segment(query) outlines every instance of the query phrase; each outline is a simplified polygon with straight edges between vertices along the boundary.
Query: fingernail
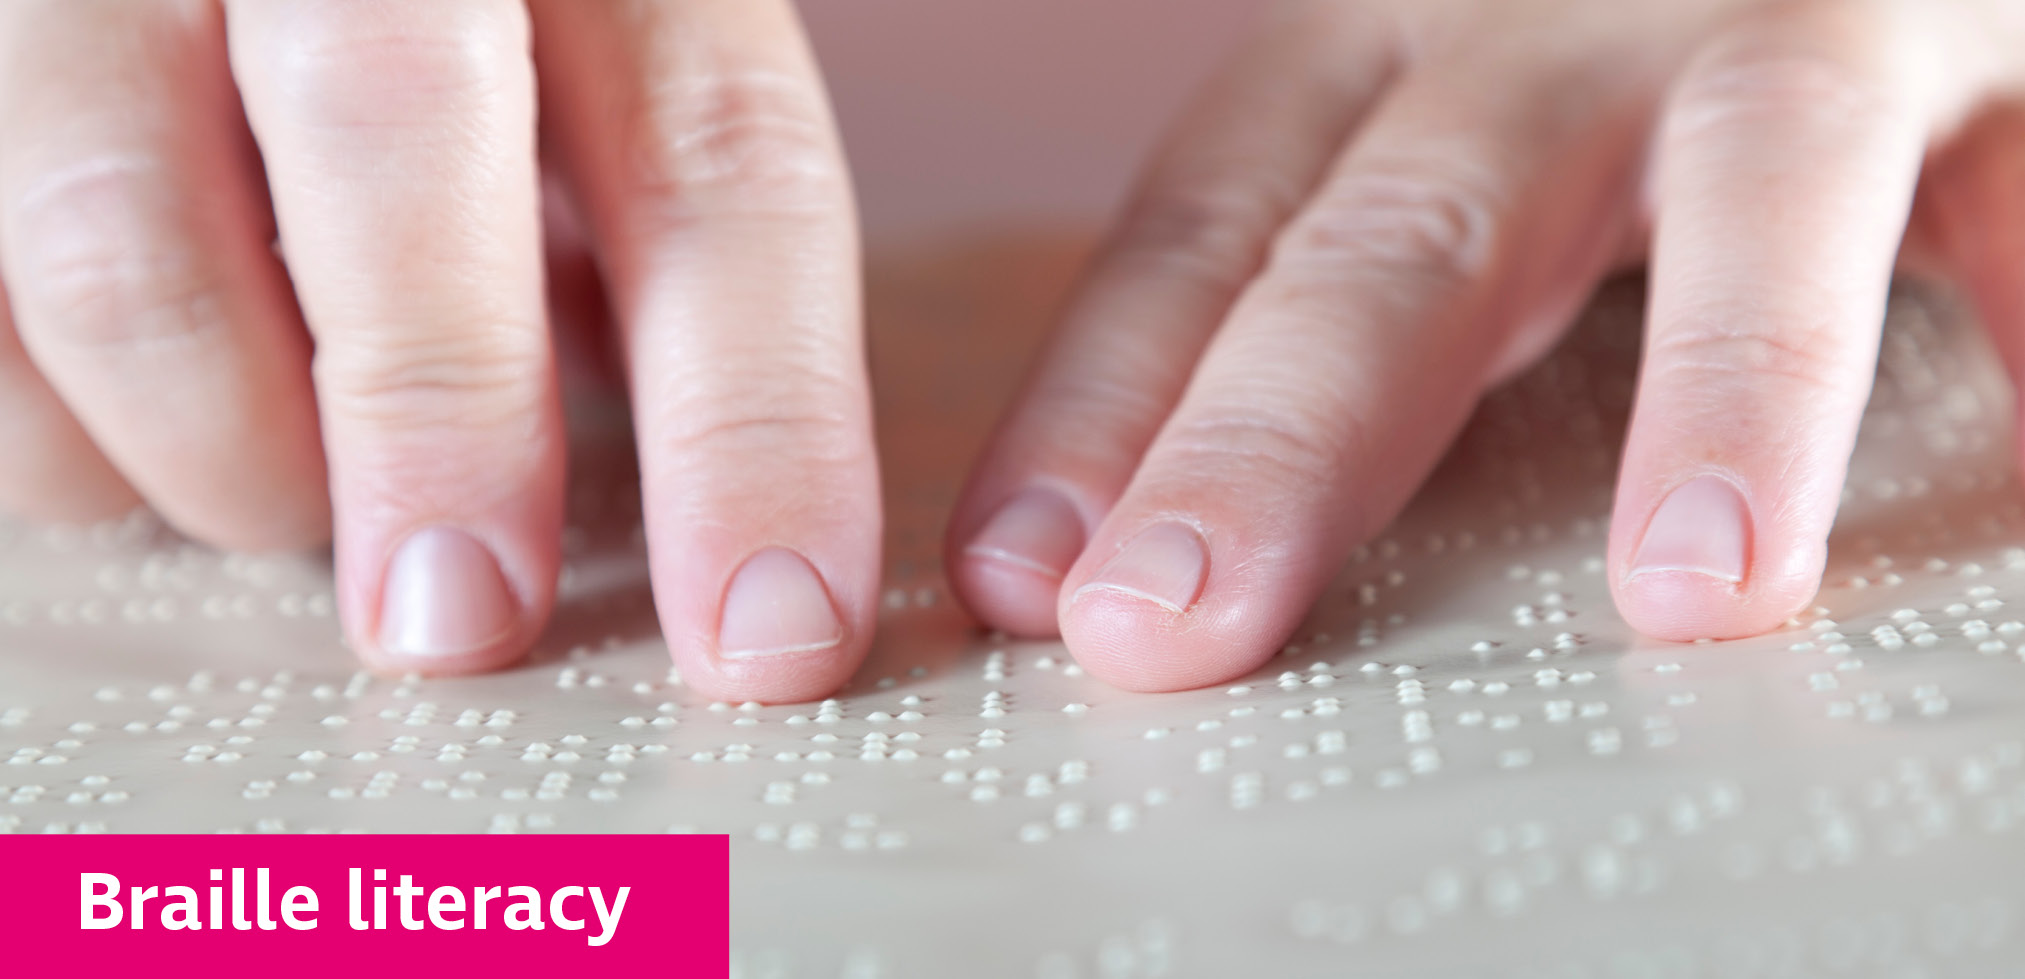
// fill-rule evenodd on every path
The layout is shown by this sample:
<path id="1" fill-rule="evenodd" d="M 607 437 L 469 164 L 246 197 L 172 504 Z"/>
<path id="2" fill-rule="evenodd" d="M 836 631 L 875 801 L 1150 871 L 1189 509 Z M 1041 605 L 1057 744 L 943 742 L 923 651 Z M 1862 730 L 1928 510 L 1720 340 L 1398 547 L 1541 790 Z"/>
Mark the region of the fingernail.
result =
<path id="1" fill-rule="evenodd" d="M 416 531 L 403 542 L 389 565 L 384 585 L 378 643 L 389 654 L 420 658 L 438 658 L 474 651 L 495 643 L 517 627 L 519 608 L 492 554 L 473 537 L 455 528 L 436 526 Z"/>
<path id="2" fill-rule="evenodd" d="M 741 660 L 822 650 L 840 644 L 843 629 L 821 577 L 803 556 L 785 548 L 769 547 L 751 556 L 732 578 L 725 594 L 719 629 L 719 657 L 725 660 Z"/>
<path id="3" fill-rule="evenodd" d="M 1085 538 L 1081 521 L 1073 506 L 1058 492 L 1040 488 L 1030 488 L 1013 497 L 998 509 L 965 549 L 965 554 L 1007 563 L 1054 579 L 1062 578 L 1083 549 Z"/>
<path id="4" fill-rule="evenodd" d="M 1727 480 L 1710 474 L 1694 478 L 1673 490 L 1654 513 L 1636 555 L 1632 575 L 1663 571 L 1695 572 L 1732 583 L 1743 581 L 1751 538 L 1751 511 L 1737 488 Z"/>
<path id="5" fill-rule="evenodd" d="M 1197 599 L 1202 586 L 1207 564 L 1206 550 L 1200 536 L 1191 528 L 1176 521 L 1152 525 L 1141 531 L 1101 568 L 1092 580 L 1077 590 L 1076 599 L 1094 590 L 1108 590 L 1151 601 L 1173 612 L 1182 612 Z"/>

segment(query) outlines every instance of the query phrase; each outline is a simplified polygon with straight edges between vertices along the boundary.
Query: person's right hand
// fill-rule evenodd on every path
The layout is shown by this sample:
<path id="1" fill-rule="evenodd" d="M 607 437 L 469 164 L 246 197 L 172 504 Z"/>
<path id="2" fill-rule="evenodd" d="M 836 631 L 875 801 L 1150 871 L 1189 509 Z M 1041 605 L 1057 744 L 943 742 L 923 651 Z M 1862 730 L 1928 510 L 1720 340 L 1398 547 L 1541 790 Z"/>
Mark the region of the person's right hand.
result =
<path id="1" fill-rule="evenodd" d="M 830 693 L 861 660 L 875 618 L 881 518 L 861 350 L 856 231 L 847 175 L 819 78 L 789 0 L 0 0 L 0 507 L 71 522 L 114 515 L 144 499 L 184 533 L 227 548 L 295 548 L 335 537 L 338 604 L 351 645 L 376 669 L 442 674 L 496 668 L 528 650 L 554 604 L 564 497 L 564 440 L 545 293 L 537 136 L 583 211 L 619 328 L 640 442 L 649 548 L 661 624 L 688 683 L 721 699 L 797 700 Z"/>
<path id="2" fill-rule="evenodd" d="M 1613 512 L 1607 574 L 1618 610 L 1641 633 L 1670 640 L 1748 636 L 1774 629 L 1812 602 L 1872 374 L 1893 266 L 1910 226 L 1926 260 L 1969 286 L 2018 379 L 2025 371 L 2025 14 L 2013 0 L 1284 0 L 1173 132 L 975 472 L 952 521 L 946 560 L 961 598 L 987 622 L 1024 635 L 1060 635 L 1092 674 L 1132 689 L 1170 689 L 1227 681 L 1270 660 L 1356 546 L 1391 523 L 1486 391 L 1543 354 L 1614 263 L 1650 252 L 1652 284 L 1644 359 Z"/>

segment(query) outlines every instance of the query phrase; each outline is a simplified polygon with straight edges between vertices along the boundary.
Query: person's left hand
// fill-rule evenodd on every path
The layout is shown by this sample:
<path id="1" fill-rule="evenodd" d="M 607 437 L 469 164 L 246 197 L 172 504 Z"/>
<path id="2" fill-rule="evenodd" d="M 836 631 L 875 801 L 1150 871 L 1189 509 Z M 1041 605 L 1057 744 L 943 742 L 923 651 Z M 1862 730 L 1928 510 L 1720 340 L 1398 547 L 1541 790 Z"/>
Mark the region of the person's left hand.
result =
<path id="1" fill-rule="evenodd" d="M 244 550 L 290 549 L 335 539 L 336 601 L 351 648 L 379 671 L 456 674 L 496 668 L 520 659 L 540 637 L 556 598 L 565 497 L 565 431 L 545 283 L 544 238 L 577 287 L 605 283 L 638 431 L 648 552 L 661 626 L 689 685 L 719 699 L 803 700 L 835 691 L 863 659 L 876 618 L 882 517 L 862 343 L 856 205 L 824 89 L 791 0 L 0 0 L 0 510 L 72 522 L 116 515 L 144 499 L 173 526 L 201 541 Z M 585 232 L 572 249 L 542 215 L 543 173 L 580 208 Z"/>

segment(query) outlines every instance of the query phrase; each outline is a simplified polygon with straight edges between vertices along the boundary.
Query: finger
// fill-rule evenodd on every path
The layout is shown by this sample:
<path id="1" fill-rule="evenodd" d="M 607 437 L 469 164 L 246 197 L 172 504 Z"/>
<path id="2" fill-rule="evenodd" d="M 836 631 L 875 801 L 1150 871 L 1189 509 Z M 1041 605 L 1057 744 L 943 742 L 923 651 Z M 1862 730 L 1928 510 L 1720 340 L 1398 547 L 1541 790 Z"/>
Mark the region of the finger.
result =
<path id="1" fill-rule="evenodd" d="M 663 630 L 686 683 L 718 698 L 782 701 L 821 697 L 840 686 L 865 655 L 876 615 L 882 519 L 863 361 L 855 224 L 846 169 L 817 75 L 791 6 L 780 0 L 695 0 L 683 3 L 582 4 L 569 0 L 534 2 L 546 117 L 555 121 L 557 149 L 580 190 L 609 280 L 626 353 L 641 457 L 652 576 Z"/>
<path id="2" fill-rule="evenodd" d="M 339 597 L 349 637 L 366 660 L 382 668 L 450 674 L 495 666 L 526 651 L 553 604 L 563 498 L 564 446 L 543 298 L 539 197 L 534 148 L 534 86 L 525 9 L 515 0 L 446 0 L 422 4 L 333 3 L 316 0 L 244 0 L 227 4 L 232 61 L 268 170 L 286 254 L 318 346 L 315 373 L 332 470 Z"/>
<path id="3" fill-rule="evenodd" d="M 1279 236 L 1267 267 L 1238 302 L 1122 498 L 1066 580 L 1061 606 L 1064 639 L 1090 671 L 1122 687 L 1168 689 L 1218 682 L 1253 669 L 1277 652 L 1355 544 L 1390 520 L 1439 457 L 1500 362 L 1505 344 L 1537 321 L 1566 322 L 1613 254 L 1627 210 L 1636 149 L 1636 100 L 1557 66 L 1523 63 L 1521 54 L 1478 53 L 1419 69 L 1389 97 L 1303 211 Z"/>
<path id="4" fill-rule="evenodd" d="M 235 548 L 297 547 L 322 542 L 329 532 L 329 499 L 309 380 L 309 351 L 284 274 L 269 248 L 271 224 L 225 63 L 222 23 L 210 5 L 85 2 L 11 4 L 0 25 L 9 46 L 0 63 L 0 237 L 23 342 L 40 369 L 106 454 L 173 525 L 201 539 Z"/>
<path id="5" fill-rule="evenodd" d="M 1818 589 L 1826 543 L 1863 406 L 1868 398 L 1894 255 L 1903 233 L 1925 141 L 1924 73 L 1910 31 L 1877 18 L 1874 6 L 1827 3 L 1793 7 L 1744 25 L 1691 63 L 1674 90 L 1658 142 L 1657 221 L 1647 346 L 1614 509 L 1610 564 L 1618 609 L 1642 633 L 1675 640 L 1745 636 L 1774 628 L 1805 605 Z"/>
<path id="6" fill-rule="evenodd" d="M 2025 391 L 2025 106 L 2012 104 L 1993 107 L 1972 121 L 1947 150 L 1929 163 L 1922 181 L 1920 205 L 1915 210 L 1915 223 L 1924 211 L 1935 247 L 1961 278 L 2017 389 Z M 2025 397 L 2014 403 L 2025 411 Z"/>
<path id="7" fill-rule="evenodd" d="M 140 499 L 94 444 L 29 359 L 13 327 L 5 291 L 0 288 L 0 457 L 10 461 L 0 469 L 0 511 L 33 519 L 76 523 L 110 518 L 132 509 Z"/>
<path id="8" fill-rule="evenodd" d="M 1306 197 L 1394 70 L 1393 37 L 1367 16 L 1347 16 L 1345 4 L 1284 4 L 1206 90 L 1157 155 L 1027 382 L 982 457 L 949 523 L 946 565 L 958 595 L 985 623 L 1022 636 L 1057 634 L 1057 598 L 1063 576 L 1083 549 L 1088 535 L 1116 500 L 1160 424 L 1171 410 L 1205 344 L 1262 261 L 1272 237 Z"/>

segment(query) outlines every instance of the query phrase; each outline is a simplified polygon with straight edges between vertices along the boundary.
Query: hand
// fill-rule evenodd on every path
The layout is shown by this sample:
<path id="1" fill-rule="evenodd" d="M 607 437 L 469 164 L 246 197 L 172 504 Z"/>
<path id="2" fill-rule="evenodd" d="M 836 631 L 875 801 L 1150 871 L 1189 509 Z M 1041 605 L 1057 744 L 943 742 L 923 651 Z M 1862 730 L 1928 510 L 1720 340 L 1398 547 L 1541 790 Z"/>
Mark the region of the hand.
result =
<path id="1" fill-rule="evenodd" d="M 1089 671 L 1124 688 L 1163 690 L 1221 682 L 1261 666 L 1287 639 L 1351 550 L 1395 517 L 1488 388 L 1540 356 L 1611 267 L 1650 251 L 1652 287 L 1643 367 L 1612 520 L 1608 570 L 1619 610 L 1640 631 L 1672 641 L 1760 634 L 1804 608 L 1819 587 L 1828 535 L 1875 362 L 1888 282 L 1903 241 L 1967 282 L 2015 373 L 2025 369 L 2025 120 L 2000 99 L 2025 85 L 2025 9 L 1993 0 L 1285 0 L 1171 134 L 974 475 L 952 521 L 948 560 L 960 596 L 985 622 L 1022 635 L 1060 634 Z"/>
<path id="2" fill-rule="evenodd" d="M 582 213 L 614 310 L 640 439 L 649 548 L 662 625 L 690 684 L 724 699 L 806 699 L 835 689 L 862 658 L 875 615 L 881 524 L 860 338 L 855 221 L 844 164 L 818 77 L 788 0 L 344 0 L 7 0 L 0 8 L 0 263 L 9 301 L 0 310 L 0 506 L 65 520 L 107 516 L 143 498 L 185 533 L 229 548 L 288 548 L 335 538 L 338 602 L 351 643 L 374 668 L 442 674 L 488 669 L 516 659 L 534 641 L 554 603 L 564 498 L 564 434 L 545 296 L 538 137 Z"/>

